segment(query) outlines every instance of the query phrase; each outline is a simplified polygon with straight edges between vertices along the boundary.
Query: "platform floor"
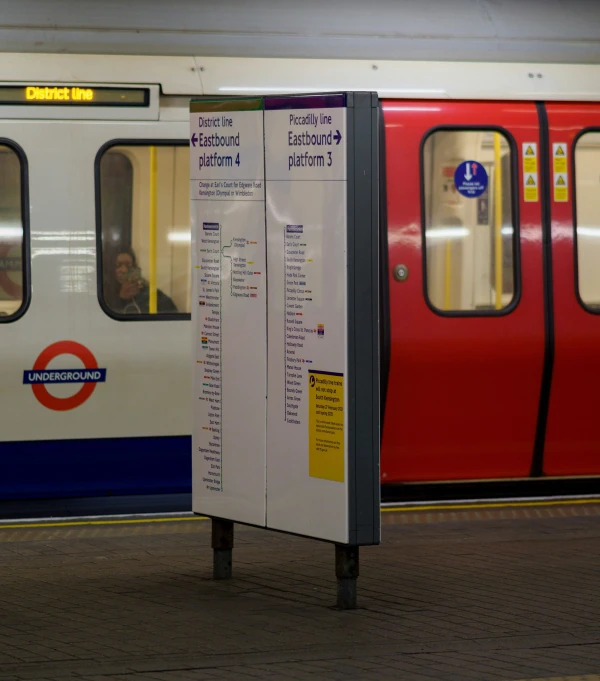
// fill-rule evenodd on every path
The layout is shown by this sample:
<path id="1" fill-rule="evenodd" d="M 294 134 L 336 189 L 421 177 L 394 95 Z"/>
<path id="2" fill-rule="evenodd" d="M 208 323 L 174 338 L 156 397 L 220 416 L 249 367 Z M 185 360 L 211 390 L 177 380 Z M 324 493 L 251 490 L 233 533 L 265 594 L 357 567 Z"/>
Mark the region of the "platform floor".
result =
<path id="1" fill-rule="evenodd" d="M 600 504 L 586 504 L 409 511 L 384 514 L 383 545 L 361 550 L 360 610 L 336 611 L 332 546 L 251 528 L 236 527 L 233 580 L 215 583 L 211 578 L 210 522 L 200 520 L 32 527 L 0 527 L 0 681 L 170 681 L 214 679 L 333 680 L 470 681 L 544 679 L 600 679 L 600 608 Z"/>

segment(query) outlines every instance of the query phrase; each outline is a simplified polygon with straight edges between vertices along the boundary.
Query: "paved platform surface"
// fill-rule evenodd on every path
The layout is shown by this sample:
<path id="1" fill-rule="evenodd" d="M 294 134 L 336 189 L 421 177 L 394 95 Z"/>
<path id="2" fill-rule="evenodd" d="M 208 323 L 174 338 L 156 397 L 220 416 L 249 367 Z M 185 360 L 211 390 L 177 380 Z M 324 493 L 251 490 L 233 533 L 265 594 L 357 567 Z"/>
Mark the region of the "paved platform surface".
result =
<path id="1" fill-rule="evenodd" d="M 335 597 L 332 545 L 237 526 L 233 579 L 227 583 L 211 580 L 210 522 L 199 520 L 140 523 L 0 528 L 0 681 L 170 681 L 214 679 L 324 680 L 441 681 L 559 679 L 600 679 L 600 593 L 600 505 L 584 504 L 569 506 L 431 510 L 385 514 L 382 546 L 361 550 L 360 610 L 341 612 L 332 607 Z"/>

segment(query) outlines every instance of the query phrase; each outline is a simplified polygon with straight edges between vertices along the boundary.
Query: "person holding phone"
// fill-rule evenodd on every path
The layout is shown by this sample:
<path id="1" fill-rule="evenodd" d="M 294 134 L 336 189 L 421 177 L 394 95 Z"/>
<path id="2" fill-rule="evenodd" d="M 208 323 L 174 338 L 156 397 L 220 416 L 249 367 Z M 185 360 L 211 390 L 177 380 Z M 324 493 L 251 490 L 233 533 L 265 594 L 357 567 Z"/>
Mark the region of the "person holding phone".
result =
<path id="1" fill-rule="evenodd" d="M 148 282 L 142 277 L 135 253 L 130 247 L 122 247 L 117 251 L 115 261 L 114 278 L 108 290 L 105 291 L 105 299 L 108 305 L 116 312 L 123 314 L 149 314 L 149 300 L 150 294 Z M 179 311 L 169 296 L 157 289 L 157 313 L 175 313 Z"/>

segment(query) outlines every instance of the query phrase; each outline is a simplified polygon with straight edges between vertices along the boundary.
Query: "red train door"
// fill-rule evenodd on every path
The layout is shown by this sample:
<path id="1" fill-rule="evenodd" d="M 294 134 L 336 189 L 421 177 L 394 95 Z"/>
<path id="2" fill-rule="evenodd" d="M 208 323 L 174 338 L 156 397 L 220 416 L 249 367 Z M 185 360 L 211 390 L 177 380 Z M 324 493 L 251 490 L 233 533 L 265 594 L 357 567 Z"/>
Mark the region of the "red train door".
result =
<path id="1" fill-rule="evenodd" d="M 528 476 L 532 467 L 544 356 L 544 304 L 539 176 L 539 122 L 534 103 L 505 102 L 389 101 L 383 104 L 385 129 L 391 359 L 386 404 L 382 458 L 382 482 L 502 478 Z"/>
<path id="2" fill-rule="evenodd" d="M 600 104 L 555 103 L 546 105 L 549 134 L 547 170 L 549 177 L 554 325 L 554 351 L 543 472 L 551 476 L 600 474 L 600 438 L 598 400 L 598 386 L 600 379 Z"/>

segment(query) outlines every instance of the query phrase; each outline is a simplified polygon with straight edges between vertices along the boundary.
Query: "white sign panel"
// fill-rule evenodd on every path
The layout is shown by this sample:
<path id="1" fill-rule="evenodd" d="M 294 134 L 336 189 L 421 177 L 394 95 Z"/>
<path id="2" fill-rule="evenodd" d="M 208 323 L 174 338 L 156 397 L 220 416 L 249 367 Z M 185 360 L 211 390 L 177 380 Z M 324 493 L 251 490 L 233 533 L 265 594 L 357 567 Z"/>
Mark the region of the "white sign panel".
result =
<path id="1" fill-rule="evenodd" d="M 193 437 L 193 511 L 211 516 L 271 528 L 344 544 L 363 545 L 379 542 L 379 418 L 378 113 L 376 96 L 368 92 L 245 99 L 198 100 L 191 103 L 191 188 L 193 223 L 194 426 Z"/>
<path id="2" fill-rule="evenodd" d="M 265 114 L 265 158 L 267 186 L 267 224 L 269 289 L 268 312 L 268 363 L 267 514 L 269 527 L 341 542 L 348 542 L 347 404 L 346 385 L 347 370 L 347 301 L 346 252 L 347 198 L 346 113 L 344 95 L 267 99 Z"/>
<path id="3" fill-rule="evenodd" d="M 193 511 L 258 525 L 265 525 L 266 413 L 266 270 L 264 170 L 262 101 L 255 99 L 223 102 L 192 102 L 191 107 L 191 177 L 193 276 L 192 318 L 194 329 L 194 355 Z"/>

